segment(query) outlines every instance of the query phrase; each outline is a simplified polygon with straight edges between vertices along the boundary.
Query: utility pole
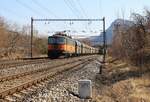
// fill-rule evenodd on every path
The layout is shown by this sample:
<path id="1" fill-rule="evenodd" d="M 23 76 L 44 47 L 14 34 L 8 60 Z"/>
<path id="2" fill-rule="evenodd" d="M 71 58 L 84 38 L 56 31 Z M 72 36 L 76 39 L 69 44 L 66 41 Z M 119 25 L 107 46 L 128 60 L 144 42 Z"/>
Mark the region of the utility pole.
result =
<path id="1" fill-rule="evenodd" d="M 103 51 L 104 49 L 103 58 L 103 63 L 105 63 L 106 55 L 106 37 L 105 24 L 105 16 L 103 19 Z"/>
<path id="2" fill-rule="evenodd" d="M 100 68 L 99 73 L 102 74 L 102 69 L 105 68 L 105 64 L 106 54 L 106 37 L 105 24 L 105 18 L 104 16 L 102 20 L 103 22 L 103 57 L 102 62 Z"/>
<path id="3" fill-rule="evenodd" d="M 32 51 L 33 39 L 33 18 L 31 16 L 31 50 L 30 55 L 31 53 L 30 57 L 32 58 L 33 54 L 32 56 Z"/>

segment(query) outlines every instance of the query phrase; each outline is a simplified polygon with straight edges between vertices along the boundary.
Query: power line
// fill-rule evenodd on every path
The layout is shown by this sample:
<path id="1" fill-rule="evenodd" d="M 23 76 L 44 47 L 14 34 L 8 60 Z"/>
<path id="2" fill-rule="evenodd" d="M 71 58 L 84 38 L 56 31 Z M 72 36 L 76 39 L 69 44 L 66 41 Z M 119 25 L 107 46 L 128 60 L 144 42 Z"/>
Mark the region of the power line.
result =
<path id="1" fill-rule="evenodd" d="M 59 18 L 59 17 L 55 15 L 57 14 L 55 14 L 50 10 L 46 7 L 36 0 L 32 0 L 32 2 L 33 2 L 37 5 L 44 10 L 48 12 L 48 14 L 51 13 L 54 17 Z"/>
<path id="2" fill-rule="evenodd" d="M 76 3 L 72 0 L 73 1 L 68 0 L 68 2 L 74 10 L 75 12 L 76 10 L 79 16 L 80 14 L 83 19 L 83 16 L 79 9 L 76 7 Z"/>
<path id="3" fill-rule="evenodd" d="M 79 7 L 79 10 L 78 10 L 81 15 L 84 15 L 82 17 L 85 17 L 86 19 L 87 15 L 84 9 L 83 8 L 78 0 L 75 0 L 75 1 L 74 0 L 72 0 L 72 3 L 74 3 L 74 4 L 77 3 L 78 6 Z M 78 9 L 76 7 L 75 8 Z M 80 10 L 82 11 L 80 12 Z M 75 2 L 75 1 L 77 1 Z M 86 28 L 87 29 L 87 27 Z M 73 5 L 73 4 L 72 5 Z M 86 26 L 87 26 L 87 25 Z"/>
<path id="4" fill-rule="evenodd" d="M 85 16 L 86 18 L 87 16 L 87 14 L 81 4 L 79 0 L 76 0 L 76 1 L 78 4 L 80 8 Z"/>
<path id="5" fill-rule="evenodd" d="M 7 11 L 8 12 L 19 18 L 25 17 L 17 13 L 11 9 L 11 10 L 7 8 L 4 8 L 5 12 Z"/>
<path id="6" fill-rule="evenodd" d="M 72 2 L 70 0 L 67 1 L 70 3 L 70 5 L 74 8 L 74 10 L 78 11 L 78 14 L 81 15 L 82 18 L 84 18 L 85 17 L 86 18 L 87 17 L 87 14 L 85 13 L 85 11 L 81 5 L 79 1 L 76 0 L 74 1 L 74 0 L 72 0 Z M 79 9 L 78 6 L 79 6 Z M 87 27 L 86 28 L 87 29 Z M 76 1 L 76 2 L 75 1 Z M 77 5 L 76 5 L 77 4 Z M 81 10 L 81 11 L 80 11 Z M 87 26 L 87 25 L 86 25 Z M 89 29 L 90 29 L 90 28 Z"/>
<path id="7" fill-rule="evenodd" d="M 70 4 L 65 0 L 64 1 L 67 6 L 68 7 L 70 7 L 69 8 L 73 14 L 75 14 L 77 17 L 78 19 L 79 17 L 76 11 L 73 11 L 75 10 L 71 7 L 73 6 L 70 6 Z"/>
<path id="8" fill-rule="evenodd" d="M 18 0 L 16 0 L 19 4 L 23 6 L 36 14 L 44 15 L 40 12 L 39 12 L 26 4 Z"/>

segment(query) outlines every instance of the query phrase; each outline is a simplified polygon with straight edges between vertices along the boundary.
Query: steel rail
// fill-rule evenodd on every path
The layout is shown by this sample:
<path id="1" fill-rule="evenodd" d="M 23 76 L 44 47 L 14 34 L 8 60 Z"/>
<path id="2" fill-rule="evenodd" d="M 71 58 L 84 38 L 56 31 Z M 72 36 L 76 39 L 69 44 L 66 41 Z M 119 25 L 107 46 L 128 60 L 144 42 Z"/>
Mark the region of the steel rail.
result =
<path id="1" fill-rule="evenodd" d="M 81 63 L 74 65 L 68 68 L 63 68 L 65 69 L 57 70 L 55 73 L 51 74 L 53 73 L 48 73 L 44 75 L 40 76 L 39 77 L 32 80 L 30 80 L 27 82 L 25 82 L 20 85 L 15 86 L 11 88 L 5 90 L 1 92 L 0 93 L 0 98 L 4 99 L 5 97 L 6 96 L 7 96 L 20 91 L 27 88 L 32 86 L 35 85 L 36 85 L 41 82 L 45 82 L 44 81 L 49 79 L 57 75 L 62 73 L 63 72 L 69 71 L 69 70 L 74 68 L 77 69 L 82 68 L 82 66 L 78 68 L 76 67 L 82 65 L 84 66 L 89 63 L 89 62 L 93 60 L 93 58 L 91 58 L 84 60 L 80 60 Z"/>

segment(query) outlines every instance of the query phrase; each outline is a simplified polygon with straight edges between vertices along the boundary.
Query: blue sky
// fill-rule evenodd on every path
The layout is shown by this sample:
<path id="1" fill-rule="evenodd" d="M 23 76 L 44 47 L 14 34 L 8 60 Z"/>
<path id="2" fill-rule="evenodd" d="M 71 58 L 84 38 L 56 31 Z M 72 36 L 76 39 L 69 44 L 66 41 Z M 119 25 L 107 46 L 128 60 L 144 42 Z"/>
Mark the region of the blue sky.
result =
<path id="1" fill-rule="evenodd" d="M 118 18 L 122 18 L 124 14 L 124 19 L 130 19 L 130 15 L 132 12 L 143 13 L 145 7 L 148 8 L 150 7 L 150 0 L 1 0 L 0 3 L 0 16 L 2 16 L 6 18 L 8 22 L 16 23 L 20 25 L 25 25 L 30 24 L 30 19 L 31 17 L 38 18 L 100 18 L 105 17 L 106 19 L 106 28 L 110 26 L 111 22 Z M 71 26 L 70 22 L 62 22 L 58 23 L 54 22 L 53 23 L 49 22 L 44 23 L 46 22 L 37 23 L 36 21 L 35 25 L 36 29 L 37 29 L 42 32 L 46 33 L 49 31 L 55 30 L 59 29 L 59 30 L 63 29 L 70 30 L 68 29 L 74 30 L 79 29 L 86 30 L 88 29 L 90 31 L 94 29 L 96 31 L 102 23 L 97 23 L 97 24 L 93 22 L 89 24 L 91 22 L 85 22 L 81 23 L 79 22 L 75 23 L 74 21 L 72 25 Z"/>

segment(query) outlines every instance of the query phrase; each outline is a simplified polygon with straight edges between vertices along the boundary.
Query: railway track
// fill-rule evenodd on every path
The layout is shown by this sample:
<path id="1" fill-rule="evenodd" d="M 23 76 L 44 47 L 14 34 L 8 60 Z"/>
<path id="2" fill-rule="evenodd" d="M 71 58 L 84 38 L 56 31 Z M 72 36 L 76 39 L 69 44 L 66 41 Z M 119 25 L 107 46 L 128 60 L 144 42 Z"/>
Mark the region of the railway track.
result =
<path id="1" fill-rule="evenodd" d="M 76 62 L 77 60 L 81 60 L 79 59 L 75 60 L 62 63 L 58 63 L 57 65 L 47 66 L 46 67 L 33 70 L 23 72 L 14 74 L 1 77 L 0 78 L 0 82 L 6 81 L 17 78 L 27 75 L 33 74 L 38 72 L 42 72 L 50 70 L 54 68 L 62 66 Z"/>
<path id="2" fill-rule="evenodd" d="M 13 67 L 26 65 L 31 64 L 42 63 L 43 62 L 50 61 L 50 59 L 36 59 L 36 61 L 34 60 L 28 59 L 30 60 L 17 60 L 7 61 L 3 62 L 5 61 L 1 62 L 0 63 L 0 69 L 4 69 Z"/>
<path id="3" fill-rule="evenodd" d="M 16 67 L 21 66 L 32 64 L 42 63 L 46 63 L 51 61 L 55 62 L 53 61 L 57 61 L 61 59 L 62 59 L 62 58 L 54 59 L 50 59 L 47 57 L 39 57 L 35 58 L 24 58 L 16 60 L 4 60 L 0 61 L 0 69 L 3 69 L 15 67 L 18 66 Z M 63 58 L 64 59 L 73 59 L 71 58 Z"/>
<path id="4" fill-rule="evenodd" d="M 0 81 L 2 81 L 2 77 L 6 77 L 8 78 L 7 79 L 11 77 L 8 76 L 12 76 L 12 75 L 16 77 L 16 74 L 23 73 L 24 73 L 26 76 L 29 71 L 33 73 L 34 70 L 38 70 L 42 68 L 42 71 L 44 67 L 45 68 L 52 66 L 54 67 L 58 65 L 62 64 L 62 65 L 70 61 L 72 61 L 81 57 L 75 57 L 73 58 L 57 59 L 52 60 L 46 59 L 48 60 L 44 60 L 38 61 L 40 60 L 34 60 L 34 63 L 27 63 L 26 61 L 24 65 L 24 63 L 20 63 L 19 66 L 16 65 L 12 67 L 2 68 L 0 70 L 0 76 L 1 74 L 0 79 Z M 83 57 L 82 58 L 87 57 L 85 56 L 81 56 Z M 19 76 L 18 74 L 17 76 Z M 6 78 L 4 79 L 5 80 Z"/>
<path id="5" fill-rule="evenodd" d="M 84 65 L 90 61 L 96 58 L 94 57 L 96 56 L 91 57 L 91 56 L 89 57 L 85 57 L 73 60 L 74 61 L 69 61 L 62 64 L 60 64 L 56 66 L 55 65 L 40 69 L 18 74 L 12 75 L 5 77 L 1 77 L 0 80 L 1 81 L 0 84 L 0 98 L 4 99 L 7 96 L 22 90 L 35 85 L 38 83 L 43 82 L 48 79 L 55 76 L 56 75 L 61 74 L 61 73 L 69 70 L 72 69 L 78 68 L 79 65 L 80 67 Z"/>

